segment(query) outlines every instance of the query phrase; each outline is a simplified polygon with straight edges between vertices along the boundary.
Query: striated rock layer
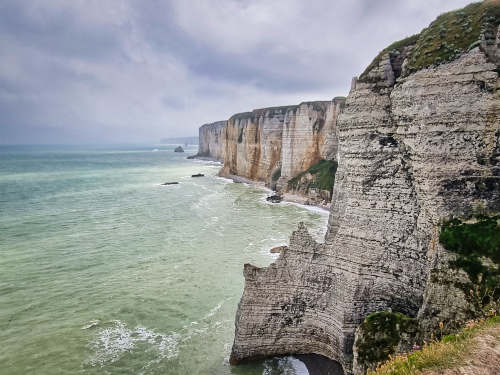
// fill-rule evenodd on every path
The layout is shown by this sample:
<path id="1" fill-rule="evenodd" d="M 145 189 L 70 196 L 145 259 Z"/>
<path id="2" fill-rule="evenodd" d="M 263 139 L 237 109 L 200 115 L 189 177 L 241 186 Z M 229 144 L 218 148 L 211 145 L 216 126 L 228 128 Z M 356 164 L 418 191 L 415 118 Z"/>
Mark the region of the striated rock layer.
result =
<path id="1" fill-rule="evenodd" d="M 328 203 L 331 199 L 331 188 L 327 191 L 309 188 L 309 185 L 314 184 L 314 176 L 307 175 L 310 179 L 305 179 L 292 187 L 287 182 L 322 160 L 336 160 L 337 152 L 336 122 L 346 98 L 338 97 L 330 101 L 305 102 L 298 105 L 264 108 L 234 115 L 229 120 L 203 125 L 199 130 L 199 152 L 193 157 L 207 157 L 224 162 L 224 167 L 218 174 L 222 176 L 259 182 L 282 193 L 292 193 L 299 200 Z"/>
<path id="2" fill-rule="evenodd" d="M 226 121 L 219 121 L 213 123 L 205 124 L 199 128 L 199 147 L 198 154 L 195 156 L 212 158 L 219 161 L 224 161 L 226 149 Z"/>
<path id="3" fill-rule="evenodd" d="M 337 156 L 336 121 L 338 116 L 345 101 L 345 98 L 336 98 L 332 101 L 326 101 L 306 102 L 302 103 L 294 110 L 288 112 L 284 122 L 283 129 L 281 159 L 281 176 L 277 186 L 284 187 L 287 181 L 304 171 L 322 159 L 331 160 L 335 160 Z"/>
<path id="4" fill-rule="evenodd" d="M 224 166 L 220 173 L 223 176 L 235 175 L 251 180 L 269 183 L 273 173 L 280 168 L 281 158 L 283 123 L 288 111 L 295 111 L 298 106 L 285 106 L 259 109 L 253 111 L 234 115 L 228 120 L 226 130 L 226 148 Z"/>
<path id="5" fill-rule="evenodd" d="M 344 101 L 344 98 L 337 98 L 332 101 L 305 102 L 298 105 L 258 109 L 251 112 L 237 114 L 231 117 L 227 123 L 226 131 L 224 169 L 219 173 L 223 176 L 238 176 L 251 180 L 263 182 L 268 186 L 283 191 L 287 189 L 286 182 L 322 159 L 334 160 L 337 155 L 337 145 L 335 132 L 336 120 Z"/>
<path id="6" fill-rule="evenodd" d="M 491 43 L 477 47 L 450 62 L 411 72 L 405 72 L 406 60 L 414 47 L 411 43 L 402 47 L 395 53 L 383 53 L 360 80 L 354 80 L 343 111 L 337 121 L 338 147 L 338 168 L 325 244 L 315 243 L 302 224 L 291 237 L 289 247 L 281 253 L 277 261 L 264 269 L 247 264 L 244 268 L 245 289 L 237 311 L 235 337 L 230 360 L 233 364 L 249 359 L 292 353 L 317 353 L 339 361 L 347 373 L 352 373 L 355 330 L 367 315 L 375 311 L 394 310 L 419 319 L 421 326 L 430 332 L 441 321 L 459 321 L 467 318 L 468 308 L 465 293 L 448 283 L 442 283 L 431 277 L 432 272 L 446 267 L 450 256 L 438 242 L 440 220 L 451 215 L 464 216 L 478 207 L 492 211 L 500 211 L 500 94 L 499 67 L 496 59 L 500 39 L 497 31 L 494 49 Z M 449 277 L 463 277 L 458 271 L 448 270 Z"/>

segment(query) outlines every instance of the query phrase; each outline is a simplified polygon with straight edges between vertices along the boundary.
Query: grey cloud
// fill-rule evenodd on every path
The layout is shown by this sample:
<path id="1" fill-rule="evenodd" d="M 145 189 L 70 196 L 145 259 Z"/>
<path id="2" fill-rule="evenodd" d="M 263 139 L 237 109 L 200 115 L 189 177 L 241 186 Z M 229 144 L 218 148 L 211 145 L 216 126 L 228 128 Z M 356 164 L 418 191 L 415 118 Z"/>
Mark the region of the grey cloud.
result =
<path id="1" fill-rule="evenodd" d="M 303 100 L 325 99 L 347 94 L 351 77 L 360 73 L 380 50 L 394 41 L 419 31 L 440 13 L 466 5 L 466 0 L 428 0 L 425 7 L 420 0 L 393 1 L 389 0 L 318 0 L 306 2 L 302 0 L 242 0 L 184 1 L 90 0 L 86 1 L 38 0 L 27 2 L 4 0 L 0 5 L 0 48 L 3 54 L 0 63 L 0 143 L 53 143 L 155 141 L 162 137 L 194 135 L 201 123 L 224 119 L 235 113 L 257 107 L 297 103 Z"/>

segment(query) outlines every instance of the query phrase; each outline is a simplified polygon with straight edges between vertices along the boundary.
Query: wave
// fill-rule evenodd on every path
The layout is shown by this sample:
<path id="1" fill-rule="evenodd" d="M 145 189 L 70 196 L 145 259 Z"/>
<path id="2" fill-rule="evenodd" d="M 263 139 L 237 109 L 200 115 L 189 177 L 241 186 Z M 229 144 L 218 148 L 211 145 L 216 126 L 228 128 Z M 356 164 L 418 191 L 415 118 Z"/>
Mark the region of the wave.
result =
<path id="1" fill-rule="evenodd" d="M 94 356 L 90 359 L 89 363 L 92 367 L 98 365 L 103 366 L 117 361 L 126 353 L 131 351 L 140 343 L 148 345 L 150 350 L 156 351 L 156 361 L 173 358 L 178 355 L 178 348 L 181 335 L 175 332 L 168 334 L 158 333 L 153 330 L 138 326 L 133 329 L 127 328 L 126 324 L 118 320 L 113 320 L 110 327 L 100 330 L 95 340 L 89 345 L 95 352 Z"/>
<path id="2" fill-rule="evenodd" d="M 154 359 L 144 366 L 146 367 L 164 360 L 168 360 L 176 358 L 179 353 L 179 345 L 188 341 L 194 337 L 208 332 L 212 329 L 218 328 L 223 322 L 213 321 L 213 317 L 218 313 L 224 303 L 227 299 L 221 301 L 200 318 L 200 322 L 194 321 L 177 332 L 172 332 L 168 334 L 160 333 L 142 326 L 137 326 L 132 329 L 128 328 L 126 324 L 119 320 L 114 320 L 107 323 L 109 326 L 98 331 L 96 337 L 88 346 L 94 351 L 94 355 L 86 362 L 91 366 L 98 366 L 102 367 L 117 361 L 125 354 L 131 352 L 140 345 L 142 350 L 154 353 Z M 88 329 L 97 326 L 100 320 L 92 320 L 81 329 Z M 141 346 L 146 345 L 146 349 Z"/>
<path id="3" fill-rule="evenodd" d="M 82 327 L 80 328 L 83 330 L 89 329 L 98 325 L 99 324 L 99 320 L 92 320 Z"/>

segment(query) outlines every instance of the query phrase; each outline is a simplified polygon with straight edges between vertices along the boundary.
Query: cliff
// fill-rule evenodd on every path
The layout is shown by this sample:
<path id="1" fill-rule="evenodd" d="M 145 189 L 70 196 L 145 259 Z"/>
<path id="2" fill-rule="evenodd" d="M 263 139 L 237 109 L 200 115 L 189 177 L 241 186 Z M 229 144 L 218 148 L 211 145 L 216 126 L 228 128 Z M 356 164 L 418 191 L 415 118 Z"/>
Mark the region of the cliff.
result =
<path id="1" fill-rule="evenodd" d="M 212 123 L 206 124 L 199 128 L 199 147 L 198 154 L 195 156 L 212 158 L 219 161 L 224 161 L 226 149 L 226 133 L 225 135 L 226 127 L 226 121 L 220 121 Z"/>
<path id="2" fill-rule="evenodd" d="M 384 50 L 358 79 L 354 79 L 345 107 L 338 117 L 332 144 L 338 144 L 338 164 L 328 228 L 324 243 L 315 243 L 302 224 L 292 235 L 289 246 L 270 267 L 259 268 L 246 264 L 244 268 L 245 288 L 237 312 L 235 337 L 230 360 L 233 364 L 249 359 L 292 353 L 317 353 L 340 362 L 346 373 L 363 373 L 371 363 L 357 347 L 353 350 L 357 328 L 369 314 L 392 310 L 418 322 L 411 335 L 413 340 L 422 340 L 438 330 L 452 330 L 455 325 L 471 316 L 476 309 L 465 285 L 481 280 L 460 267 L 458 255 L 444 248 L 440 240 L 443 219 L 450 217 L 467 218 L 479 210 L 484 213 L 500 211 L 500 83 L 499 78 L 500 2 L 496 0 L 476 4 L 441 16 L 420 34 L 396 43 Z M 483 254 L 474 261 L 498 267 L 498 260 Z"/>
<path id="3" fill-rule="evenodd" d="M 312 203 L 322 202 L 326 204 L 330 201 L 333 185 L 320 183 L 315 173 L 307 173 L 309 168 L 318 173 L 326 160 L 335 161 L 337 156 L 336 121 L 346 99 L 339 97 L 331 101 L 304 102 L 298 105 L 264 108 L 234 115 L 228 121 L 224 129 L 217 128 L 217 132 L 225 136 L 224 142 L 215 144 L 214 127 L 209 125 L 209 131 L 203 131 L 200 127 L 200 153 L 208 153 L 208 150 L 219 149 L 223 145 L 224 151 L 218 153 L 224 155 L 224 168 L 219 172 L 222 177 L 237 177 L 260 182 L 273 189 L 277 189 L 281 193 L 293 193 L 310 199 Z M 336 171 L 329 167 L 320 171 L 329 174 Z"/>
<path id="4" fill-rule="evenodd" d="M 336 162 L 338 149 L 336 133 L 337 119 L 344 106 L 345 98 L 337 97 L 331 101 L 309 102 L 301 103 L 293 113 L 289 113 L 285 120 L 283 130 L 280 177 L 276 185 L 277 190 L 283 193 L 289 193 L 309 198 L 304 202 L 316 204 L 321 203 L 325 205 L 330 202 L 333 188 L 333 181 L 336 169 L 332 164 L 327 165 L 321 161 L 332 161 Z M 322 183 L 321 178 L 315 171 L 319 171 L 325 166 L 324 172 L 331 175 L 332 183 Z"/>
<path id="5" fill-rule="evenodd" d="M 310 167 L 322 159 L 335 160 L 337 155 L 337 143 L 335 135 L 337 117 L 340 112 L 340 108 L 345 100 L 341 98 L 336 98 L 332 101 L 306 102 L 300 104 L 296 110 L 287 114 L 283 128 L 282 145 L 282 158 L 281 174 L 279 185 L 283 185 L 289 180 Z"/>
<path id="6" fill-rule="evenodd" d="M 336 168 L 331 163 L 326 167 L 325 161 L 336 161 L 337 151 L 336 122 L 345 102 L 345 98 L 338 97 L 330 101 L 304 102 L 298 105 L 264 108 L 234 115 L 227 121 L 221 121 L 201 126 L 199 130 L 199 152 L 195 157 L 209 157 L 224 162 L 224 168 L 220 171 L 219 176 L 241 178 L 262 183 L 282 193 L 291 193 L 295 199 L 299 198 L 305 203 L 330 203 L 333 186 L 333 179 Z"/>
<path id="7" fill-rule="evenodd" d="M 259 109 L 234 115 L 228 120 L 226 130 L 226 150 L 224 162 L 224 167 L 220 173 L 223 176 L 239 176 L 251 180 L 263 182 L 269 184 L 273 174 L 280 168 L 282 145 L 283 124 L 288 113 L 296 111 L 297 106 L 284 106 Z"/>

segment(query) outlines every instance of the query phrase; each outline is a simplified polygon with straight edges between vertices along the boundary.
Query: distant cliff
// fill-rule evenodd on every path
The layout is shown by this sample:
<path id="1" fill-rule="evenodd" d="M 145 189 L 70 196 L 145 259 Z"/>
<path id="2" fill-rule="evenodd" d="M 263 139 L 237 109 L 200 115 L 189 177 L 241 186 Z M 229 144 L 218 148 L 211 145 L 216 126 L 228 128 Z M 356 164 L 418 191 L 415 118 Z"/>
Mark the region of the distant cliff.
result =
<path id="1" fill-rule="evenodd" d="M 220 175 L 227 176 L 238 176 L 257 181 L 263 182 L 269 185 L 273 176 L 281 167 L 281 162 L 283 127 L 286 118 L 297 110 L 297 106 L 284 106 L 258 109 L 248 112 L 234 115 L 228 120 L 226 134 L 226 152 L 223 169 Z"/>
<path id="2" fill-rule="evenodd" d="M 333 185 L 333 174 L 331 179 L 332 183 L 320 184 L 316 182 L 316 171 L 326 174 L 335 173 L 330 164 L 324 164 L 325 160 L 336 161 L 337 153 L 336 121 L 346 99 L 339 97 L 331 101 L 304 102 L 298 105 L 264 108 L 234 115 L 228 121 L 203 125 L 199 132 L 199 156 L 210 157 L 225 162 L 219 175 L 229 177 L 235 176 L 263 183 L 267 186 L 278 190 L 282 193 L 291 193 L 311 199 L 311 203 L 321 203 L 326 204 L 330 202 Z M 331 180 L 322 178 L 325 182 Z M 309 173 L 312 166 L 313 173 Z"/>
<path id="3" fill-rule="evenodd" d="M 226 129 L 226 121 L 219 121 L 213 123 L 205 124 L 199 128 L 199 148 L 197 156 L 212 158 L 219 161 L 224 161 L 226 149 L 226 137 L 225 133 Z"/>
<path id="4" fill-rule="evenodd" d="M 481 307 L 475 296 L 489 290 L 488 299 L 497 298 L 498 276 L 498 245 L 479 245 L 474 241 L 484 228 L 489 228 L 485 238 L 496 238 L 500 232 L 497 217 L 485 218 L 500 211 L 500 1 L 490 0 L 442 15 L 420 34 L 395 43 L 380 53 L 360 77 L 354 80 L 344 108 L 337 119 L 329 148 L 338 150 L 338 163 L 328 229 L 324 243 L 315 242 L 302 224 L 292 235 L 288 248 L 281 252 L 277 261 L 263 269 L 248 264 L 244 266 L 245 287 L 236 318 L 236 332 L 230 360 L 233 364 L 249 359 L 293 353 L 317 353 L 340 362 L 346 372 L 359 374 L 383 359 L 372 352 L 371 348 L 385 343 L 369 341 L 366 337 L 390 335 L 381 354 L 386 355 L 437 333 L 452 332 L 458 323 L 469 319 Z M 282 173 L 296 173 L 288 165 L 282 160 Z M 363 321 L 372 332 L 355 332 Z"/>

